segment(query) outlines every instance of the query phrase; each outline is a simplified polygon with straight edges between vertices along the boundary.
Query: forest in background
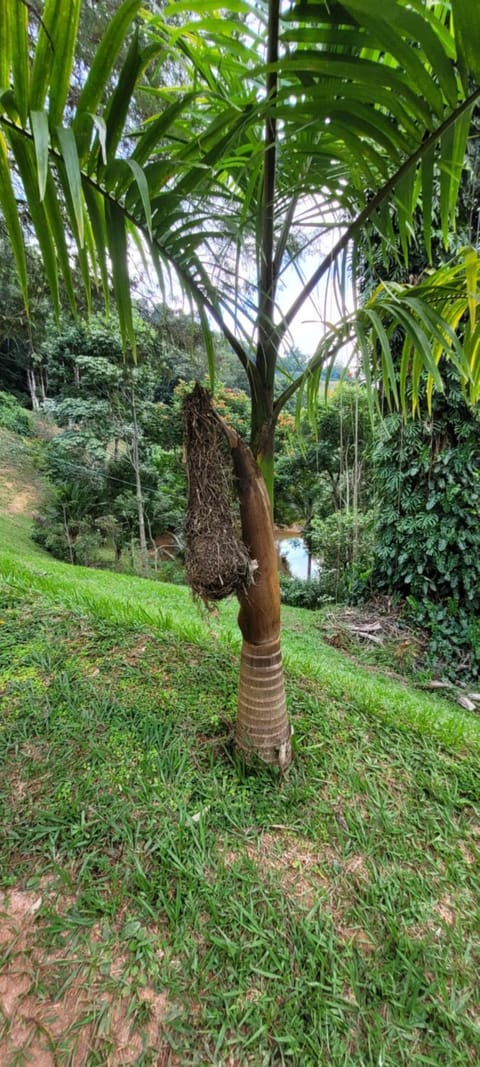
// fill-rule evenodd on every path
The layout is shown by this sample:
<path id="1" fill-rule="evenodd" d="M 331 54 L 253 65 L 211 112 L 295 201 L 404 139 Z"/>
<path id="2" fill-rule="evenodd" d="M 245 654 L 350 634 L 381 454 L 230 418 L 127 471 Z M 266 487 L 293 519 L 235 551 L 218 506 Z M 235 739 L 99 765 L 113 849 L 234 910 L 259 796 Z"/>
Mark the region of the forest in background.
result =
<path id="1" fill-rule="evenodd" d="M 310 582 L 281 575 L 283 602 L 315 609 L 334 603 L 360 604 L 387 597 L 400 608 L 406 623 L 428 637 L 425 664 L 446 677 L 465 679 L 479 676 L 478 625 L 480 476 L 479 417 L 468 405 L 451 373 L 446 395 L 435 400 L 432 414 L 405 422 L 402 416 L 372 409 L 365 387 L 337 364 L 313 419 L 296 414 L 294 400 L 279 418 L 275 475 L 275 520 L 278 526 L 298 530 L 321 569 Z M 148 310 L 139 302 L 137 312 L 138 363 L 133 369 L 124 363 L 119 325 L 98 310 L 91 319 L 54 323 L 36 259 L 30 255 L 38 273 L 37 306 L 29 323 L 25 318 L 5 245 L 1 269 L 0 353 L 0 424 L 26 435 L 34 431 L 28 408 L 41 418 L 43 440 L 38 442 L 37 462 L 48 487 L 34 522 L 34 538 L 56 557 L 70 562 L 142 574 L 166 581 L 183 583 L 183 530 L 186 502 L 186 477 L 182 454 L 182 399 L 195 379 L 205 379 L 206 365 L 203 334 L 194 317 L 160 306 Z M 218 335 L 215 339 L 216 377 L 215 406 L 228 423 L 247 437 L 249 432 L 249 397 L 243 389 L 237 361 Z M 278 375 L 287 378 L 305 358 L 296 350 L 279 364 Z"/>

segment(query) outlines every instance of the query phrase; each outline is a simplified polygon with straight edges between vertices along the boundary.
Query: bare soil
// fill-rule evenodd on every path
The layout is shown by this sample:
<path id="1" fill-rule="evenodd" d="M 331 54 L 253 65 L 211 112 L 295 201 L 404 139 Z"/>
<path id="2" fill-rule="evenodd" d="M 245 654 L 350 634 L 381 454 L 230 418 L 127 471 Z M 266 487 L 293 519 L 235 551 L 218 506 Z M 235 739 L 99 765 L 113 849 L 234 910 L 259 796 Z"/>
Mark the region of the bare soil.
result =
<path id="1" fill-rule="evenodd" d="M 38 915 L 49 894 L 49 890 L 33 891 L 16 888 L 0 896 L 0 950 L 4 961 L 0 976 L 0 1062 L 3 1067 L 21 1063 L 39 1067 L 55 1067 L 67 1063 L 80 1067 L 89 1063 L 92 1056 L 107 1067 L 136 1064 L 145 1049 L 149 1050 L 158 1065 L 175 1063 L 165 1042 L 163 1026 L 167 1008 L 167 995 L 148 986 L 136 990 L 126 976 L 126 959 L 120 950 L 98 966 L 99 932 L 93 926 L 81 950 L 66 943 L 50 951 L 43 947 Z M 135 1023 L 140 1011 L 142 1024 Z"/>

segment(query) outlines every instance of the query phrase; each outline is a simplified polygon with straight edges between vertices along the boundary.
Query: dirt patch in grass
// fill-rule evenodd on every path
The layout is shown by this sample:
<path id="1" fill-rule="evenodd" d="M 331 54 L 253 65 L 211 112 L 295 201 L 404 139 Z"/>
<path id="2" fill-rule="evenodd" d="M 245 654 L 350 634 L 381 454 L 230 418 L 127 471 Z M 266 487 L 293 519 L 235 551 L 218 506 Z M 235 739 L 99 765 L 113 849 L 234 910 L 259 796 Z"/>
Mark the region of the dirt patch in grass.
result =
<path id="1" fill-rule="evenodd" d="M 445 895 L 434 905 L 433 910 L 440 922 L 450 927 L 454 925 L 457 920 L 458 916 L 454 901 L 449 895 Z"/>
<path id="2" fill-rule="evenodd" d="M 352 945 L 364 954 L 369 955 L 375 953 L 378 947 L 377 945 L 363 928 L 346 924 L 338 923 L 336 926 L 336 933 L 340 941 L 346 945 Z"/>
<path id="3" fill-rule="evenodd" d="M 152 640 L 151 635 L 143 634 L 141 638 L 135 642 L 124 656 L 124 661 L 128 666 L 137 667 L 139 659 L 143 656 L 147 649 L 148 642 Z"/>
<path id="4" fill-rule="evenodd" d="M 246 844 L 245 851 L 249 858 L 259 866 L 259 873 L 267 871 L 276 875 L 283 890 L 305 908 L 311 909 L 320 900 L 324 910 L 330 914 L 336 934 L 342 943 L 352 943 L 361 950 L 369 953 L 375 951 L 376 946 L 364 930 L 345 922 L 345 914 L 352 902 L 352 897 L 359 883 L 367 884 L 371 878 L 364 855 L 356 854 L 343 858 L 338 850 L 327 844 L 315 844 L 307 839 L 288 833 L 279 832 L 278 834 L 264 833 L 256 844 Z M 240 857 L 238 853 L 228 852 L 225 857 L 225 863 L 230 864 Z"/>
<path id="5" fill-rule="evenodd" d="M 29 447 L 7 431 L 0 429 L 0 451 L 2 455 L 2 461 L 0 465 L 0 510 L 11 515 L 31 515 L 33 511 L 38 505 L 41 495 L 41 483 L 38 473 L 34 470 L 31 454 Z"/>
<path id="6" fill-rule="evenodd" d="M 10 767 L 5 775 L 4 784 L 8 786 L 8 799 L 13 812 L 21 808 L 26 804 L 30 808 L 44 793 L 46 784 L 48 780 L 48 773 L 44 774 L 39 773 L 45 766 L 42 762 L 43 754 L 42 750 L 43 746 L 27 742 L 20 749 L 20 755 L 16 760 L 12 759 Z"/>
<path id="7" fill-rule="evenodd" d="M 473 866 L 478 863 L 480 863 L 480 854 L 478 850 L 474 850 L 466 845 L 464 841 L 458 840 L 458 847 L 466 864 L 469 866 Z"/>
<path id="8" fill-rule="evenodd" d="M 257 846 L 247 846 L 247 854 L 265 868 L 278 874 L 282 887 L 307 907 L 313 907 L 319 890 L 328 892 L 330 885 L 329 879 L 323 868 L 334 860 L 336 855 L 333 849 L 326 845 L 322 848 L 315 847 L 312 842 L 289 834 L 282 834 L 278 837 L 268 833 L 264 833 Z"/>
<path id="9" fill-rule="evenodd" d="M 29 554 L 33 548 L 36 555 L 40 550 L 33 545 L 30 538 L 32 520 L 35 514 L 42 506 L 42 502 L 48 498 L 48 486 L 37 466 L 38 442 L 31 438 L 24 440 L 4 428 L 0 428 L 0 516 L 1 532 L 0 536 L 1 548 L 9 552 Z"/>
<path id="10" fill-rule="evenodd" d="M 53 950 L 43 948 L 38 916 L 49 890 L 43 886 L 41 892 L 16 888 L 0 896 L 0 1063 L 6 1065 L 23 1062 L 34 1067 L 56 1067 L 59 1061 L 73 1063 L 78 1067 L 85 1066 L 93 1060 L 108 1067 L 135 1064 L 147 1049 L 157 1065 L 176 1064 L 165 1039 L 164 1026 L 168 1005 L 166 993 L 145 985 L 137 990 L 128 979 L 128 959 L 120 950 L 94 969 L 87 949 L 98 949 L 99 931 L 94 926 L 89 932 L 89 939 L 82 952 L 70 945 L 66 931 L 63 945 Z"/>
<path id="11" fill-rule="evenodd" d="M 469 906 L 464 901 L 457 899 L 453 893 L 445 892 L 436 900 L 431 903 L 429 911 L 424 921 L 408 926 L 407 931 L 410 938 L 415 941 L 421 941 L 432 938 L 437 942 L 449 940 L 449 932 L 455 928 L 463 929 L 466 919 L 466 910 Z"/>
<path id="12" fill-rule="evenodd" d="M 38 502 L 38 494 L 29 488 L 16 492 L 10 501 L 7 507 L 8 513 L 13 515 L 22 514 L 27 514 L 31 515 Z"/>

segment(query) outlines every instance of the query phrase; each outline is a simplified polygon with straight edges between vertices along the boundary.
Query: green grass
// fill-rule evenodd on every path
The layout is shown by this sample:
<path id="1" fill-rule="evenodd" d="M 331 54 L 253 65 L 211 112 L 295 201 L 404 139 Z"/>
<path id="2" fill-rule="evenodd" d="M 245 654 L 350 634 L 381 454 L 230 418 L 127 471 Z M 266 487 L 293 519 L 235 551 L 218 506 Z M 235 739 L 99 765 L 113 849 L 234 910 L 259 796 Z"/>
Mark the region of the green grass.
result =
<path id="1" fill-rule="evenodd" d="M 3 941 L 0 982 L 20 973 L 28 986 L 24 1011 L 30 1022 L 28 1055 L 42 1042 L 50 1043 L 60 1064 L 120 1062 L 121 1026 L 131 1027 L 129 1063 L 357 1067 L 368 1065 L 476 1065 L 480 1060 L 478 1000 L 479 940 L 479 719 L 351 661 L 322 643 L 313 613 L 285 610 L 285 643 L 289 705 L 295 729 L 295 761 L 286 779 L 267 769 L 249 770 L 231 752 L 231 725 L 235 714 L 238 648 L 234 604 L 225 604 L 217 618 L 200 613 L 182 588 L 58 564 L 28 543 L 28 526 L 15 515 L 0 523 L 0 746 L 1 880 L 7 894 L 29 893 L 39 910 L 8 944 Z M 0 1055 L 12 1054 L 15 1029 L 7 1012 L 0 1024 Z"/>

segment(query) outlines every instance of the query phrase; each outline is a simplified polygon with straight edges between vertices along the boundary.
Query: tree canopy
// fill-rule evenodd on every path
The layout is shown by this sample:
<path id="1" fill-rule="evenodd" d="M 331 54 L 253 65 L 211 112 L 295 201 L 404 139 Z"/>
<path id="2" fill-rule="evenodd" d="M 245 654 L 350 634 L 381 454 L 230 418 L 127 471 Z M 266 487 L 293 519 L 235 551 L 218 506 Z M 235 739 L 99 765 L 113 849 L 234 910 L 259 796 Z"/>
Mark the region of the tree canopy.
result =
<path id="1" fill-rule="evenodd" d="M 147 14 L 138 0 L 123 0 L 98 45 L 81 88 L 73 101 L 69 93 L 82 0 L 46 0 L 40 20 L 21 0 L 4 0 L 0 22 L 0 201 L 14 250 L 25 301 L 29 299 L 24 238 L 16 207 L 22 187 L 44 262 L 55 308 L 59 307 L 59 273 L 73 310 L 76 305 L 70 240 L 63 223 L 66 215 L 87 294 L 95 273 L 102 279 L 107 302 L 112 279 L 125 343 L 135 344 L 129 280 L 129 241 L 156 268 L 162 286 L 173 273 L 207 327 L 213 319 L 237 353 L 256 395 L 274 393 L 274 365 L 291 327 L 320 281 L 328 275 L 338 291 L 339 322 L 319 321 L 319 347 L 308 369 L 275 394 L 272 416 L 306 380 L 316 389 L 316 373 L 348 339 L 358 342 L 370 360 L 372 342 L 378 352 L 378 364 L 393 396 L 410 375 L 415 389 L 422 367 L 439 387 L 438 348 L 448 349 L 471 396 L 477 397 L 478 347 L 476 300 L 477 257 L 472 251 L 445 275 L 428 277 L 414 293 L 383 285 L 360 311 L 345 313 L 346 271 L 356 269 L 356 246 L 368 227 L 388 249 L 398 238 L 405 261 L 415 240 L 414 213 L 421 202 L 425 250 L 430 256 L 435 185 L 439 187 L 439 222 L 446 242 L 453 223 L 472 111 L 480 95 L 479 26 L 468 1 L 345 0 L 343 4 L 296 2 L 283 9 L 277 0 L 253 5 L 241 0 L 220 9 L 216 3 L 173 3 L 161 14 Z M 389 335 L 399 321 L 406 334 L 399 388 L 390 355 Z M 155 112 L 139 125 L 134 103 L 140 92 L 156 102 Z M 455 327 L 468 307 L 470 322 L 463 348 L 455 340 Z M 302 276 L 302 291 L 292 302 L 286 281 L 291 270 Z M 112 73 L 127 40 L 129 45 L 113 88 Z M 316 260 L 309 277 L 303 278 L 306 251 Z M 168 68 L 165 84 L 158 85 L 158 69 Z"/>

